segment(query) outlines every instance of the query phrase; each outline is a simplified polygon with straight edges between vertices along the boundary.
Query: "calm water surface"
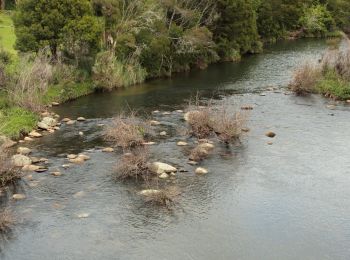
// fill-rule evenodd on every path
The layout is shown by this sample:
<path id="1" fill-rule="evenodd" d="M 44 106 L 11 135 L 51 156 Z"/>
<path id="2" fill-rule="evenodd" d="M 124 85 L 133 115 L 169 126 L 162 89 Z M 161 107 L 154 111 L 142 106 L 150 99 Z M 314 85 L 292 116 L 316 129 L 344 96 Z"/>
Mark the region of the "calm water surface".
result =
<path id="1" fill-rule="evenodd" d="M 8 205 L 19 216 L 20 222 L 9 236 L 2 238 L 0 258 L 8 260 L 85 259 L 292 259 L 350 259 L 350 133 L 350 107 L 343 104 L 336 104 L 336 110 L 328 110 L 327 105 L 332 102 L 317 96 L 302 98 L 284 94 L 284 89 L 290 78 L 292 69 L 309 57 L 320 57 L 326 45 L 319 41 L 300 41 L 279 44 L 270 48 L 262 55 L 248 57 L 240 63 L 229 63 L 214 65 L 206 70 L 177 75 L 171 79 L 156 80 L 126 90 L 91 95 L 57 108 L 56 112 L 65 117 L 85 116 L 89 121 L 71 126 L 63 126 L 61 130 L 31 144 L 35 156 L 44 156 L 50 159 L 50 170 L 60 169 L 64 176 L 56 178 L 47 173 L 33 173 L 34 182 L 24 181 L 17 191 L 26 193 L 27 199 L 19 202 L 3 199 L 3 203 Z M 179 138 L 175 133 L 175 127 L 182 124 L 182 115 L 175 112 L 165 116 L 160 114 L 152 116 L 165 124 L 156 131 L 167 130 L 172 134 L 169 138 L 161 140 L 152 149 L 154 158 L 187 169 L 189 173 L 180 173 L 168 184 L 180 187 L 182 192 L 178 205 L 172 211 L 145 205 L 136 194 L 142 187 L 138 185 L 115 182 L 112 177 L 113 169 L 121 153 L 105 154 L 98 148 L 107 145 L 101 138 L 101 129 L 97 124 L 110 123 L 111 117 L 124 109 L 132 108 L 147 113 L 153 110 L 170 111 L 183 108 L 189 97 L 198 91 L 206 98 L 221 98 L 233 108 L 242 104 L 254 104 L 248 125 L 252 130 L 245 139 L 241 147 L 226 148 L 218 144 L 214 155 L 201 165 L 211 171 L 207 176 L 194 176 L 192 167 L 186 164 L 185 151 L 175 145 Z M 91 160 L 84 165 L 62 170 L 66 154 L 84 152 L 91 156 Z M 277 135 L 272 144 L 267 146 L 268 138 L 263 135 L 268 130 L 276 131 Z M 277 93 L 265 90 L 269 85 L 281 88 Z M 91 214 L 85 219 L 76 218 L 79 213 Z M 83 131 L 86 135 L 79 138 L 78 131 Z"/>

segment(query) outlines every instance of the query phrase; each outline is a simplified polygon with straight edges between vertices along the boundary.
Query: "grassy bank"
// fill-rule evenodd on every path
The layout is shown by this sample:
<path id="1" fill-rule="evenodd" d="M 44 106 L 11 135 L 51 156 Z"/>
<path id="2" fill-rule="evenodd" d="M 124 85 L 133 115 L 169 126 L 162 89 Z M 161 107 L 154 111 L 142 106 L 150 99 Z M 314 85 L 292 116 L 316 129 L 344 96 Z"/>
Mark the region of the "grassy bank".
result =
<path id="1" fill-rule="evenodd" d="M 10 12 L 6 12 L 2 11 L 4 12 L 0 12 L 0 45 L 3 50 L 7 51 L 13 54 L 16 54 L 16 50 L 14 48 L 16 38 L 14 30 L 13 22 L 11 18 Z"/>

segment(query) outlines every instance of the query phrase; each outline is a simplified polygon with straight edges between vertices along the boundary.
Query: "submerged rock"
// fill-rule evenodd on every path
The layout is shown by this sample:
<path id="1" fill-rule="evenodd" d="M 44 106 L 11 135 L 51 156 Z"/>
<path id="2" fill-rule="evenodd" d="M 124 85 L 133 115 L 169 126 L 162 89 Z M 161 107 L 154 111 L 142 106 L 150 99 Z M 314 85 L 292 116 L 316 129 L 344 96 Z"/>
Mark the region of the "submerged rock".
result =
<path id="1" fill-rule="evenodd" d="M 176 168 L 168 164 L 163 163 L 159 162 L 154 162 L 149 166 L 149 170 L 152 172 L 161 175 L 159 174 L 175 172 L 178 170 Z"/>
<path id="2" fill-rule="evenodd" d="M 87 218 L 91 215 L 88 213 L 81 213 L 76 215 L 78 216 L 76 217 L 81 218 Z"/>
<path id="3" fill-rule="evenodd" d="M 196 169 L 195 172 L 195 173 L 199 175 L 203 175 L 208 173 L 208 170 L 204 168 L 200 167 Z"/>

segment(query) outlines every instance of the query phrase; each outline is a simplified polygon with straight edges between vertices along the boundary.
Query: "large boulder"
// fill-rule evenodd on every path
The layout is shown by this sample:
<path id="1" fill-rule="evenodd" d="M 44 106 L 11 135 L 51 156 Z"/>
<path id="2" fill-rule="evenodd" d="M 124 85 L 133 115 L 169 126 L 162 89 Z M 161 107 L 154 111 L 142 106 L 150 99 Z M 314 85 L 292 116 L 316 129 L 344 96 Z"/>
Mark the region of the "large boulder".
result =
<path id="1" fill-rule="evenodd" d="M 57 125 L 57 120 L 51 117 L 45 117 L 40 121 L 43 123 L 49 126 L 49 127 L 53 127 Z"/>
<path id="2" fill-rule="evenodd" d="M 20 154 L 16 154 L 18 155 L 14 155 L 11 160 L 13 165 L 17 167 L 23 167 L 27 165 L 31 165 L 32 164 L 32 160 L 28 157 L 24 155 Z"/>
<path id="3" fill-rule="evenodd" d="M 169 173 L 176 172 L 177 170 L 176 168 L 168 164 L 163 163 L 159 162 L 155 162 L 149 165 L 149 170 L 152 172 L 160 175 L 164 173 Z"/>
<path id="4" fill-rule="evenodd" d="M 38 122 L 37 126 L 39 126 L 37 127 L 43 130 L 49 130 L 50 128 L 48 125 L 42 122 Z"/>

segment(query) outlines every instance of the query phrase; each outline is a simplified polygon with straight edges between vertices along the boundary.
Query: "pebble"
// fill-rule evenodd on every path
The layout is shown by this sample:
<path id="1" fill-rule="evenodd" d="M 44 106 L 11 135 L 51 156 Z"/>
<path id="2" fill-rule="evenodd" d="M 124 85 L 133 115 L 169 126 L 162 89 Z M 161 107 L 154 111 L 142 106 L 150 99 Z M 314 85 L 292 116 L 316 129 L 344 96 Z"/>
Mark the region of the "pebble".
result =
<path id="1" fill-rule="evenodd" d="M 199 169 L 198 167 L 195 171 L 195 173 L 201 175 L 209 173 L 208 172 L 208 170 L 204 168 L 199 167 Z"/>
<path id="2" fill-rule="evenodd" d="M 83 122 L 81 121 L 86 121 L 86 118 L 82 117 L 78 117 L 77 120 L 78 121 Z"/>
<path id="3" fill-rule="evenodd" d="M 114 149 L 110 147 L 106 147 L 108 148 L 105 148 L 101 151 L 104 152 L 109 153 L 114 152 Z"/>
<path id="4" fill-rule="evenodd" d="M 78 136 L 84 136 L 84 133 L 80 131 L 78 134 L 80 135 Z"/>
<path id="5" fill-rule="evenodd" d="M 150 123 L 152 126 L 157 126 L 161 124 L 160 122 L 155 120 L 151 120 Z"/>
<path id="6" fill-rule="evenodd" d="M 167 134 L 167 132 L 166 131 L 162 131 L 162 133 L 161 131 L 159 135 L 162 136 L 166 136 Z"/>
<path id="7" fill-rule="evenodd" d="M 32 141 L 34 140 L 30 137 L 26 137 L 25 136 L 24 141 Z"/>
<path id="8" fill-rule="evenodd" d="M 165 173 L 163 173 L 160 175 L 159 176 L 160 179 L 167 179 L 169 177 L 167 173 L 163 172 Z"/>
<path id="9" fill-rule="evenodd" d="M 81 213 L 77 215 L 79 219 L 80 218 L 87 218 L 91 215 L 88 213 Z"/>
<path id="10" fill-rule="evenodd" d="M 52 175 L 56 177 L 62 176 L 62 173 L 57 171 L 58 172 L 51 172 L 51 176 Z"/>
<path id="11" fill-rule="evenodd" d="M 27 197 L 23 194 L 15 194 L 11 197 L 16 200 L 21 200 L 26 198 Z"/>
<path id="12" fill-rule="evenodd" d="M 274 132 L 270 131 L 265 134 L 265 135 L 270 138 L 274 138 L 276 135 Z"/>
<path id="13" fill-rule="evenodd" d="M 187 146 L 188 144 L 188 143 L 183 141 L 179 141 L 177 144 L 177 146 Z"/>

